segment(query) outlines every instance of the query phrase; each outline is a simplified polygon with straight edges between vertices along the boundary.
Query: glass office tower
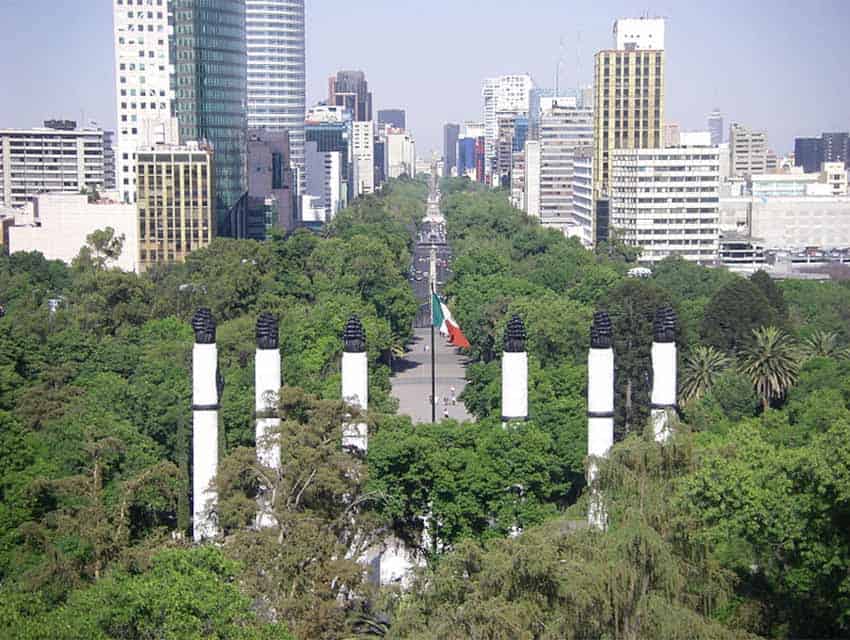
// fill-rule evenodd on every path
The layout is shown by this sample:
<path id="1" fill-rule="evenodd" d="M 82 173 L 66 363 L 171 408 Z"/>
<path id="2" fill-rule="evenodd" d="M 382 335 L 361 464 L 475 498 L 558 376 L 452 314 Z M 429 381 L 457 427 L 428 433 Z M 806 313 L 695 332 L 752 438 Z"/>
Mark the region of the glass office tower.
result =
<path id="1" fill-rule="evenodd" d="M 246 0 L 247 17 L 248 105 L 248 122 L 252 129 L 264 128 L 271 131 L 288 131 L 292 164 L 298 170 L 299 182 L 303 187 L 304 147 L 304 122 L 306 109 L 305 32 L 304 0 Z"/>
<path id="2" fill-rule="evenodd" d="M 221 234 L 232 235 L 234 231 L 229 228 L 228 214 L 247 191 L 246 164 L 247 134 L 246 25 L 245 0 L 172 0 L 174 27 L 170 48 L 175 69 L 173 76 L 174 114 L 178 118 L 180 141 L 206 141 L 212 146 L 215 178 L 217 220 Z"/>

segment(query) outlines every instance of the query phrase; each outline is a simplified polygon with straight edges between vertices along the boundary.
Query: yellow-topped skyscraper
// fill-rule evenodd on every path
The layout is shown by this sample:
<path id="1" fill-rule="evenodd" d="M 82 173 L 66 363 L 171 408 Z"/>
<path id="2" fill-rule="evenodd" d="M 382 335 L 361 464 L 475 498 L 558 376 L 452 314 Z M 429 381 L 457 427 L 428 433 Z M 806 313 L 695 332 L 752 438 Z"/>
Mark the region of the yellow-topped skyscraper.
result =
<path id="1" fill-rule="evenodd" d="M 609 240 L 609 219 L 608 198 L 610 191 L 611 165 L 614 149 L 657 148 L 663 147 L 664 105 L 664 40 L 665 24 L 663 18 L 637 18 L 615 20 L 613 31 L 614 48 L 600 51 L 595 55 L 594 88 L 594 139 L 593 172 L 594 212 L 592 233 L 595 242 Z"/>

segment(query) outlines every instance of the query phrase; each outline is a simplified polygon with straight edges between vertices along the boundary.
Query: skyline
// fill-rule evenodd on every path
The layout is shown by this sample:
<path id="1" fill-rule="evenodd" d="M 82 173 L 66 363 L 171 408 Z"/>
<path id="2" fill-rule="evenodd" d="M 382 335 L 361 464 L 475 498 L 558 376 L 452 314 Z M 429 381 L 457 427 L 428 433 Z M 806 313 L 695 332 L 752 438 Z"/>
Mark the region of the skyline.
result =
<path id="1" fill-rule="evenodd" d="M 487 12 L 438 0 L 426 14 L 417 13 L 418 7 L 401 6 L 382 0 L 366 0 L 353 15 L 344 14 L 330 2 L 307 3 L 307 105 L 326 98 L 328 76 L 343 68 L 364 70 L 378 109 L 404 108 L 420 156 L 442 149 L 442 124 L 482 118 L 481 84 L 487 76 L 529 72 L 539 86 L 551 87 L 563 37 L 562 88 L 590 83 L 594 52 L 610 46 L 613 19 L 636 15 L 631 3 L 620 1 L 601 7 L 582 7 L 542 0 L 516 14 L 515 6 L 503 1 L 490 2 Z M 803 7 L 787 0 L 743 6 L 727 0 L 697 7 L 670 0 L 648 3 L 648 14 L 667 17 L 666 122 L 678 122 L 684 130 L 705 129 L 707 116 L 715 106 L 723 112 L 725 135 L 732 121 L 768 131 L 770 146 L 782 155 L 792 150 L 794 138 L 850 129 L 850 85 L 842 82 L 844 57 L 830 44 L 842 41 L 844 26 L 850 22 L 850 4 L 839 0 L 822 0 Z M 0 127 L 29 127 L 51 117 L 98 121 L 104 128 L 115 130 L 115 119 L 111 0 L 57 4 L 47 0 L 15 1 L 3 10 L 10 34 L 0 45 L 0 74 L 14 83 L 0 107 Z M 513 46 L 487 47 L 488 42 L 517 43 Z M 410 31 L 415 29 L 418 39 L 411 44 Z"/>

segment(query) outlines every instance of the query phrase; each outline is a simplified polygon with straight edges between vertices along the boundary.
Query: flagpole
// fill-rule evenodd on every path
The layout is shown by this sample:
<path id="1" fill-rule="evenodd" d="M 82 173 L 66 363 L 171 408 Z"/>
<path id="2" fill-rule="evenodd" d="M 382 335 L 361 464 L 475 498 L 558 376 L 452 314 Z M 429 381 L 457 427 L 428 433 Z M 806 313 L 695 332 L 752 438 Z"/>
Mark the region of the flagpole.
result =
<path id="1" fill-rule="evenodd" d="M 435 289 L 435 285 L 432 280 L 432 287 L 431 310 L 432 314 L 431 329 L 431 388 L 432 392 L 431 397 L 432 403 L 431 401 L 432 424 L 436 422 L 436 406 L 437 402 L 436 393 L 436 385 L 435 364 L 436 360 L 435 355 L 435 330 L 433 313 L 434 315 L 434 303 L 433 296 L 436 294 Z"/>

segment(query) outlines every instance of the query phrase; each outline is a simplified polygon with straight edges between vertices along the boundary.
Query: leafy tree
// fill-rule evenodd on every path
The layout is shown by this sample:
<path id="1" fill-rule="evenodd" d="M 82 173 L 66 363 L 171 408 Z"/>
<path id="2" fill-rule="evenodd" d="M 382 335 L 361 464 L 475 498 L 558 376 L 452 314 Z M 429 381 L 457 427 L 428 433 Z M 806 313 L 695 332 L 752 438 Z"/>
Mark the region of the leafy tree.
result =
<path id="1" fill-rule="evenodd" d="M 86 242 L 73 262 L 73 266 L 78 269 L 89 269 L 104 270 L 110 263 L 118 260 L 122 252 L 125 240 L 124 233 L 116 237 L 113 227 L 105 227 L 104 229 L 96 230 L 86 236 Z"/>
<path id="2" fill-rule="evenodd" d="M 763 409 L 767 411 L 771 401 L 783 397 L 795 382 L 799 369 L 795 344 L 789 336 L 775 327 L 763 327 L 753 331 L 754 341 L 742 352 L 741 370 L 751 381 L 762 401 Z"/>
<path id="3" fill-rule="evenodd" d="M 74 640 L 78 638 L 106 639 L 181 638 L 202 638 L 252 640 L 285 640 L 292 638 L 281 625 L 262 621 L 255 613 L 250 598 L 241 593 L 235 582 L 242 569 L 239 565 L 227 559 L 221 551 L 209 546 L 189 550 L 173 549 L 162 551 L 153 558 L 148 569 L 140 573 L 115 571 L 92 587 L 76 591 L 62 607 L 36 619 L 18 620 L 21 640 L 47 638 Z"/>
<path id="4" fill-rule="evenodd" d="M 700 333 L 703 343 L 730 355 L 740 352 L 750 340 L 753 330 L 765 326 L 776 325 L 778 318 L 776 312 L 760 288 L 747 279 L 736 278 L 721 288 L 711 299 L 705 310 Z"/>
<path id="5" fill-rule="evenodd" d="M 366 492 L 367 470 L 357 457 L 341 448 L 342 424 L 351 410 L 341 402 L 319 400 L 298 389 L 286 387 L 281 391 L 280 408 L 282 421 L 279 435 L 271 438 L 280 445 L 281 461 L 277 470 L 259 464 L 254 447 L 237 449 L 219 466 L 220 520 L 225 532 L 224 549 L 229 556 L 243 563 L 246 569 L 239 578 L 247 593 L 257 601 L 263 614 L 285 622 L 299 638 L 338 638 L 346 626 L 346 607 L 340 605 L 356 592 L 362 582 L 362 568 L 357 562 L 375 541 L 380 528 L 366 507 L 381 496 Z M 273 526 L 254 528 L 261 488 L 270 506 L 269 517 Z"/>
<path id="6" fill-rule="evenodd" d="M 774 311 L 778 320 L 784 322 L 788 316 L 788 308 L 782 290 L 770 276 L 763 270 L 758 270 L 750 277 L 750 281 L 760 289 L 767 299 Z"/>
<path id="7" fill-rule="evenodd" d="M 651 348 L 653 340 L 653 322 L 656 310 L 661 307 L 669 305 L 671 301 L 668 294 L 650 282 L 629 278 L 610 291 L 601 308 L 608 310 L 613 326 L 615 362 L 617 374 L 615 378 L 615 438 L 620 439 L 632 431 L 643 431 L 650 414 L 650 399 L 652 379 Z"/>
<path id="8" fill-rule="evenodd" d="M 711 389 L 719 376 L 730 364 L 729 358 L 713 347 L 709 346 L 698 345 L 687 355 L 682 372 L 681 393 L 683 401 L 697 400 L 705 393 Z"/>
<path id="9" fill-rule="evenodd" d="M 833 358 L 838 356 L 841 352 L 838 342 L 838 336 L 834 333 L 820 330 L 816 330 L 811 334 L 804 338 L 801 345 L 802 353 L 809 358 Z"/>

